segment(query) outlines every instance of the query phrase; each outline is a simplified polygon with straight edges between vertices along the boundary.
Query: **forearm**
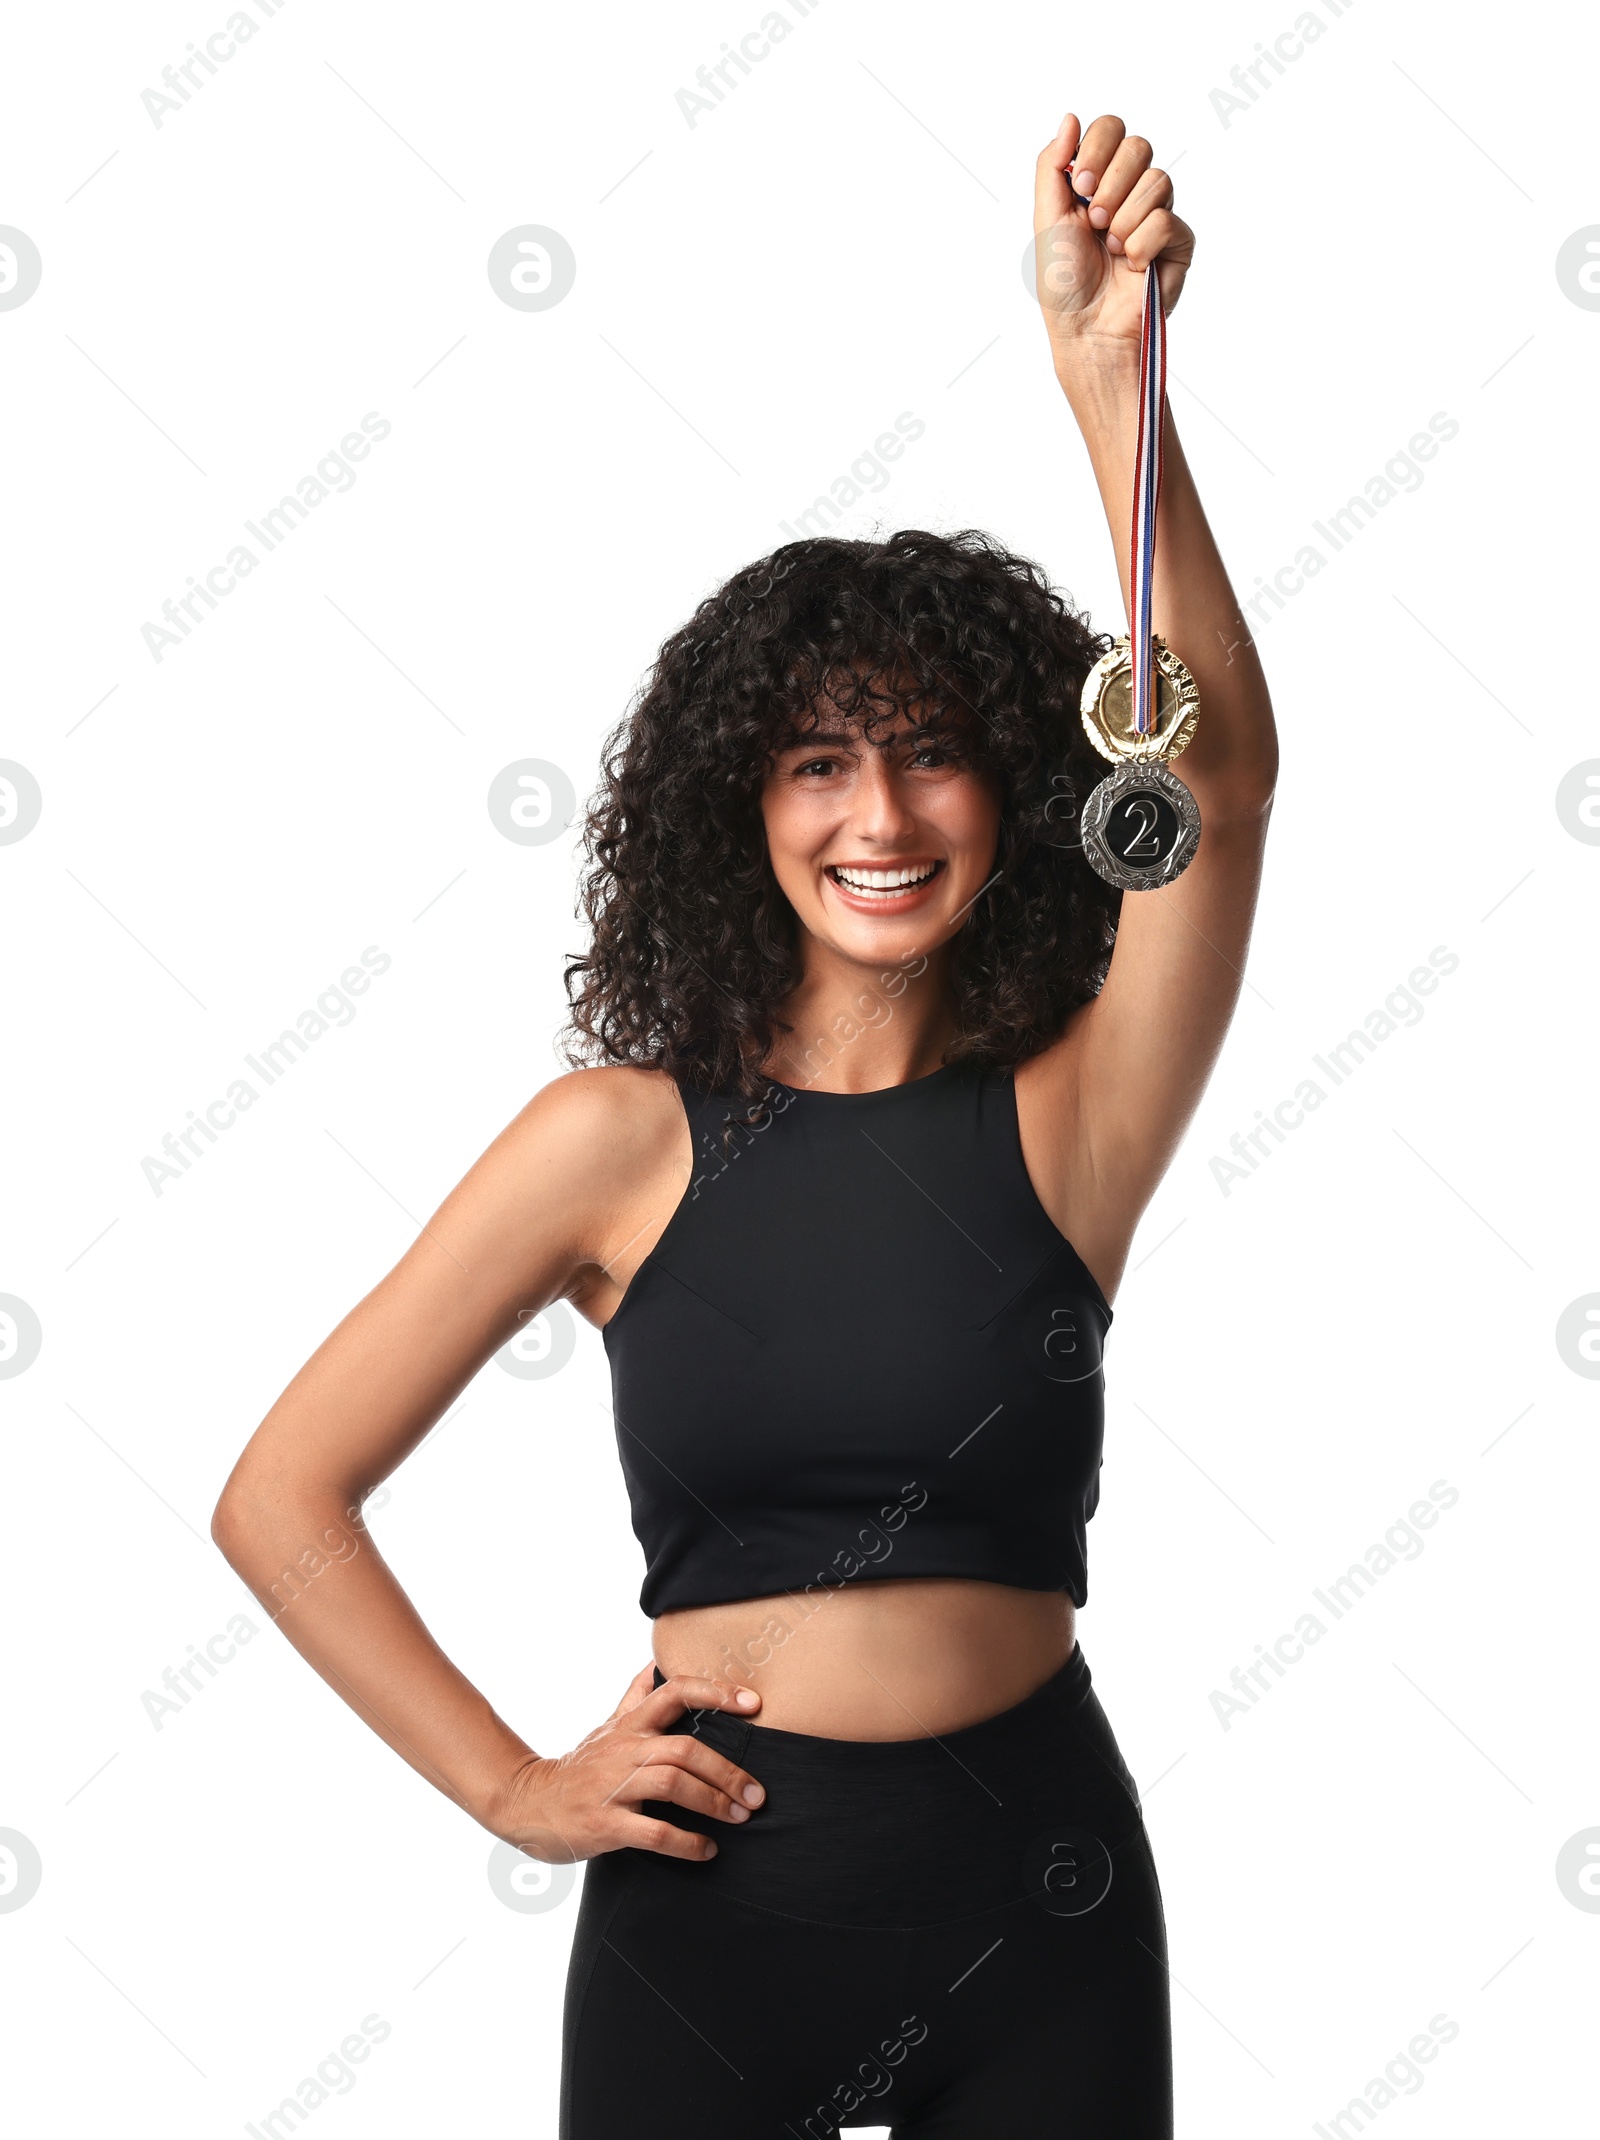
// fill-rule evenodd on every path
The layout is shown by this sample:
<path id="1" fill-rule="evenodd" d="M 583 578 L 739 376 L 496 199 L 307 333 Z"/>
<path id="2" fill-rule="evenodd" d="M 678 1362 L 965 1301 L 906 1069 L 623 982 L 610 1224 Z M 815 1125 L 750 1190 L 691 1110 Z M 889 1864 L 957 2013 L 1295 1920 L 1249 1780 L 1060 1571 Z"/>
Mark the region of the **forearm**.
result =
<path id="1" fill-rule="evenodd" d="M 1270 698 L 1254 645 L 1213 537 L 1169 409 L 1166 422 L 1153 593 L 1153 629 L 1189 667 L 1200 692 L 1201 719 L 1193 741 L 1182 755 L 1181 777 L 1196 793 L 1204 816 L 1257 809 L 1269 801 L 1277 772 L 1277 743 Z M 1087 448 L 1113 541 L 1125 613 L 1129 602 L 1130 532 L 1138 415 L 1138 353 L 1120 349 L 1109 356 L 1087 355 L 1057 364 L 1057 375 Z"/>
<path id="2" fill-rule="evenodd" d="M 231 1487 L 218 1509 L 212 1533 L 224 1555 L 305 1660 L 397 1754 L 471 1815 L 489 1827 L 532 1751 L 440 1649 L 381 1555 L 359 1514 L 348 1510 L 341 1496 L 309 1488 L 255 1492 L 243 1483 Z"/>

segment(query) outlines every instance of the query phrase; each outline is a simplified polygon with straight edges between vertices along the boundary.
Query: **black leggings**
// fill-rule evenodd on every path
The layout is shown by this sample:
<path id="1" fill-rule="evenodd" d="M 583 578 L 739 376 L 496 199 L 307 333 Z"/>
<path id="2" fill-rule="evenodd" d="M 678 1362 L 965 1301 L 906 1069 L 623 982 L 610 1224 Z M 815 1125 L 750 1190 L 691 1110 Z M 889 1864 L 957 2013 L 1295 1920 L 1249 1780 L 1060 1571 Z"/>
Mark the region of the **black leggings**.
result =
<path id="1" fill-rule="evenodd" d="M 767 1728 L 718 1712 L 691 1712 L 685 1725 L 753 1773 L 768 1795 L 746 1824 L 734 1826 L 663 1804 L 644 1810 L 717 1839 L 716 1858 L 695 1863 L 626 1848 L 588 1862 L 567 1983 L 560 2140 L 826 2140 L 842 2127 L 889 2126 L 897 2140 L 1167 2140 L 1173 2130 L 1169 1998 L 1162 1900 L 1136 1789 L 1077 1650 L 1056 1676 L 1011 1710 L 938 1739 L 845 1742 Z"/>

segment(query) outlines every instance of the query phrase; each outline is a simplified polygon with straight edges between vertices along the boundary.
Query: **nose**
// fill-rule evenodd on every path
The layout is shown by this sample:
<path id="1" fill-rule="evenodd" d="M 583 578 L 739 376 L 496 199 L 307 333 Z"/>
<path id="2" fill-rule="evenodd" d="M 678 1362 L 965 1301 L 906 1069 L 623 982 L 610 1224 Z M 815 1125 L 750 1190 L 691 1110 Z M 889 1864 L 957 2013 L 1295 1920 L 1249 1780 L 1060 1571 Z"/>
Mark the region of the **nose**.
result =
<path id="1" fill-rule="evenodd" d="M 888 847 L 903 843 L 915 829 L 916 820 L 899 773 L 884 752 L 874 749 L 865 752 L 865 762 L 855 784 L 850 815 L 851 830 L 876 845 Z"/>

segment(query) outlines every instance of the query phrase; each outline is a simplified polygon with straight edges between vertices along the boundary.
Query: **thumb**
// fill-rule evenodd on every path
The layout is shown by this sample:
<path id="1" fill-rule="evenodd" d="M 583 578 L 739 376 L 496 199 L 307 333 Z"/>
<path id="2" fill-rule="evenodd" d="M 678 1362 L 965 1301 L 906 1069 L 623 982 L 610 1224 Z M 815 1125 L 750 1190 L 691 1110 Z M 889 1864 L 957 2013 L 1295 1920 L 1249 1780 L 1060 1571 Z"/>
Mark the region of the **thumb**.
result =
<path id="1" fill-rule="evenodd" d="M 655 1665 L 653 1661 L 644 1666 L 631 1683 L 613 1713 L 613 1718 L 623 1716 L 639 1706 L 654 1690 Z"/>
<path id="2" fill-rule="evenodd" d="M 1067 169 L 1077 152 L 1082 133 L 1081 122 L 1070 110 L 1064 115 L 1056 135 L 1041 152 L 1037 162 L 1034 227 L 1038 232 L 1059 221 L 1074 204 Z"/>

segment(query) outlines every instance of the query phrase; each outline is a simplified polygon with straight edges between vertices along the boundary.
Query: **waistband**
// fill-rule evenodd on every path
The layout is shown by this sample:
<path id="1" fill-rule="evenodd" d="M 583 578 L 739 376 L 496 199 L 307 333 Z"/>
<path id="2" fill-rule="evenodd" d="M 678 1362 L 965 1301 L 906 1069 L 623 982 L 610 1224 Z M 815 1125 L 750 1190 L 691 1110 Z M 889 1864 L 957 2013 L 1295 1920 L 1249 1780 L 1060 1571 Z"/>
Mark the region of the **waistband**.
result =
<path id="1" fill-rule="evenodd" d="M 690 1711 L 683 1725 L 741 1765 L 765 1787 L 766 1799 L 745 1824 L 726 1824 L 673 1804 L 647 1804 L 642 1811 L 715 1839 L 719 1852 L 710 1862 L 687 1863 L 652 1852 L 627 1852 L 635 1878 L 679 1908 L 713 1896 L 817 1924 L 906 1928 L 950 1922 L 1026 1902 L 1038 1885 L 1037 1861 L 1058 1837 L 1093 1838 L 1108 1866 L 1124 1848 L 1145 1846 L 1137 1790 L 1094 1692 L 1087 1662 L 1077 1647 L 1061 1669 L 1019 1703 L 973 1725 L 936 1736 L 886 1741 L 841 1740 L 765 1727 L 723 1711 Z"/>

